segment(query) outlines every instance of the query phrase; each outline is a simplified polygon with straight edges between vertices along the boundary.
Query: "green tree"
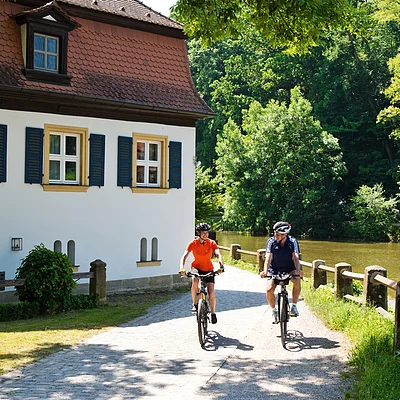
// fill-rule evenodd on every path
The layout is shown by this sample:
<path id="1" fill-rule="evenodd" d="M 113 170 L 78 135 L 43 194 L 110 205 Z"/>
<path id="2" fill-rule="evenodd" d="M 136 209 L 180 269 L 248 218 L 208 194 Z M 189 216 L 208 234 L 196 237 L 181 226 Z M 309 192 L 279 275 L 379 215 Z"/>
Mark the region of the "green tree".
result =
<path id="1" fill-rule="evenodd" d="M 360 238 L 367 240 L 375 241 L 388 240 L 388 234 L 393 231 L 393 224 L 397 222 L 398 214 L 397 204 L 398 200 L 394 198 L 386 199 L 382 184 L 377 184 L 372 187 L 363 185 L 357 190 L 356 194 L 352 199 L 352 209 L 356 220 L 352 224 L 353 228 Z"/>
<path id="2" fill-rule="evenodd" d="M 397 140 L 400 140 L 400 106 L 399 108 L 400 100 L 400 53 L 399 53 L 389 60 L 388 63 L 391 74 L 393 75 L 390 84 L 386 89 L 384 93 L 390 102 L 390 105 L 381 111 L 378 116 L 377 121 L 385 124 L 391 128 L 391 136 Z M 397 1 L 377 0 L 378 9 L 375 13 L 375 16 L 381 24 L 393 23 L 398 29 L 400 20 L 400 5 Z"/>
<path id="3" fill-rule="evenodd" d="M 309 102 L 301 96 L 300 89 L 296 88 L 291 91 L 291 99 L 289 105 L 271 100 L 264 109 L 257 101 L 252 103 L 248 111 L 244 112 L 242 129 L 231 120 L 225 125 L 223 135 L 217 143 L 218 158 L 217 163 L 218 173 L 226 188 L 224 221 L 229 228 L 254 231 L 264 233 L 270 230 L 274 221 L 284 219 L 291 221 L 299 233 L 306 233 L 312 236 L 328 236 L 334 233 L 342 221 L 340 201 L 335 188 L 346 172 L 337 140 L 322 129 L 319 123 L 312 115 L 312 108 Z"/>
<path id="4" fill-rule="evenodd" d="M 221 199 L 221 193 L 219 192 L 217 179 L 212 176 L 210 168 L 204 168 L 199 166 L 196 168 L 195 191 L 195 216 L 196 224 L 202 221 L 210 221 L 213 217 L 215 218 L 220 213 Z"/>
<path id="5" fill-rule="evenodd" d="M 248 0 L 244 2 L 240 0 L 178 0 L 172 11 L 175 17 L 184 23 L 184 32 L 190 36 L 200 38 L 207 44 L 217 40 L 225 39 L 231 37 L 239 37 L 247 30 L 248 24 L 266 37 L 273 46 L 287 46 L 290 50 L 304 52 L 311 46 L 315 45 L 326 32 L 336 26 L 347 26 L 351 25 L 353 9 L 350 2 L 346 0 L 309 0 L 305 1 L 291 0 Z"/>
<path id="6" fill-rule="evenodd" d="M 375 123 L 378 112 L 389 104 L 382 92 L 391 80 L 387 60 L 397 54 L 400 38 L 396 24 L 377 24 L 373 17 L 373 1 L 359 4 L 357 32 L 353 33 L 345 30 L 331 31 L 320 45 L 304 55 L 291 55 L 270 47 L 266 39 L 249 26 L 244 37 L 213 44 L 209 49 L 202 48 L 200 42 L 193 40 L 189 42 L 190 59 L 195 82 L 201 93 L 216 113 L 216 119 L 201 122 L 198 126 L 197 143 L 197 157 L 207 166 L 213 166 L 216 155 L 214 150 L 217 138 L 222 132 L 223 127 L 229 117 L 240 126 L 242 125 L 242 110 L 248 109 L 252 101 L 257 99 L 263 106 L 273 99 L 280 101 L 289 101 L 290 90 L 298 85 L 307 99 L 313 104 L 314 114 L 325 130 L 338 138 L 349 173 L 344 184 L 340 185 L 338 190 L 347 200 L 359 186 L 381 183 L 391 195 L 397 191 L 396 183 L 400 178 L 397 166 L 400 161 L 399 144 L 389 136 L 390 127 Z"/>

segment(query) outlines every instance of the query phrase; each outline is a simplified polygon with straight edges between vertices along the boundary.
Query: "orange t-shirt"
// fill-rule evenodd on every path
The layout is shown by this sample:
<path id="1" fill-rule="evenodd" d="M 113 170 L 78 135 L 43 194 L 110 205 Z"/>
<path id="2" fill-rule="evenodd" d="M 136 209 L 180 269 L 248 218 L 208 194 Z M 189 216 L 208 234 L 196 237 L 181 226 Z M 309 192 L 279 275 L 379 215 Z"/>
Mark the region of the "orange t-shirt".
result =
<path id="1" fill-rule="evenodd" d="M 194 260 L 191 264 L 191 268 L 196 268 L 202 271 L 208 272 L 214 270 L 214 268 L 211 260 L 212 256 L 214 250 L 218 249 L 218 246 L 215 241 L 211 239 L 207 239 L 202 245 L 199 240 L 200 239 L 195 239 L 189 243 L 187 247 L 187 251 L 192 252 L 193 256 L 194 256 Z"/>

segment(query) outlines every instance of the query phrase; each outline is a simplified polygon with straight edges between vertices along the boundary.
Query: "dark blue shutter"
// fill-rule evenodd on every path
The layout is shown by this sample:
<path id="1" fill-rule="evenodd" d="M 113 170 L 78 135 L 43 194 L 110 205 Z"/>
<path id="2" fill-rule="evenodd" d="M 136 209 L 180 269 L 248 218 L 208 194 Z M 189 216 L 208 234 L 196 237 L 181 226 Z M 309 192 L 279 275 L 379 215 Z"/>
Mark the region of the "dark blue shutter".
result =
<path id="1" fill-rule="evenodd" d="M 6 176 L 7 156 L 7 126 L 5 125 L 0 125 L 0 182 L 6 182 Z"/>
<path id="2" fill-rule="evenodd" d="M 132 187 L 132 138 L 128 137 L 124 137 L 118 136 L 118 154 L 117 177 L 117 186 L 123 186 Z"/>
<path id="3" fill-rule="evenodd" d="M 43 175 L 43 129 L 37 128 L 32 128 L 26 127 L 26 137 L 25 160 L 25 183 L 34 183 L 41 184 Z"/>
<path id="4" fill-rule="evenodd" d="M 178 188 L 178 189 L 182 187 L 181 179 L 182 159 L 182 142 L 177 142 L 171 141 L 169 144 L 169 188 Z"/>
<path id="5" fill-rule="evenodd" d="M 90 151 L 89 174 L 89 186 L 104 186 L 105 157 L 105 135 L 95 134 L 90 134 Z"/>

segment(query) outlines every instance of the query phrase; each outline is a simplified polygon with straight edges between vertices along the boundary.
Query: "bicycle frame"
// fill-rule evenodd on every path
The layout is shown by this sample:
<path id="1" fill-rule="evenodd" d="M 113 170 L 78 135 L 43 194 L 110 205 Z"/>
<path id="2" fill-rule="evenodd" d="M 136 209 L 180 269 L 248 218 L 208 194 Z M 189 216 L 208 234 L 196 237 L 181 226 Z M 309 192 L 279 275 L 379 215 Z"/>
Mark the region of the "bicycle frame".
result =
<path id="1" fill-rule="evenodd" d="M 266 276 L 270 279 L 273 279 L 275 284 L 280 287 L 280 291 L 278 293 L 278 316 L 280 325 L 281 335 L 281 342 L 284 347 L 286 343 L 287 333 L 287 325 L 290 318 L 288 293 L 286 287 L 293 276 L 287 273 L 281 273 L 279 274 Z"/>
<path id="2" fill-rule="evenodd" d="M 218 275 L 218 272 L 212 271 L 204 275 L 189 271 L 185 276 L 191 277 L 195 277 L 200 279 L 199 291 L 198 292 L 197 315 L 198 334 L 200 346 L 204 347 L 206 340 L 208 325 L 210 309 L 208 301 L 207 285 L 206 280 L 209 277 L 213 276 Z"/>
<path id="3" fill-rule="evenodd" d="M 287 334 L 287 324 L 290 318 L 288 293 L 286 288 L 286 284 L 290 278 L 286 278 L 285 280 L 278 280 L 278 284 L 280 287 L 280 292 L 278 292 L 278 314 L 280 326 L 281 334 L 281 340 L 282 346 L 285 346 Z"/>

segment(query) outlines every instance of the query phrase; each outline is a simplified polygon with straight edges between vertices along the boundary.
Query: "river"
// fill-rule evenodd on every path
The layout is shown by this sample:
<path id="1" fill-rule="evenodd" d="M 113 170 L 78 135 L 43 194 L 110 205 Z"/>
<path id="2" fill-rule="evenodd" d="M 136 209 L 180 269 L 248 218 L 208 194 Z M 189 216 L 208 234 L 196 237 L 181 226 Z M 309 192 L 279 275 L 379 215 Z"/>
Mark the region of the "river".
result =
<path id="1" fill-rule="evenodd" d="M 357 243 L 326 241 L 305 240 L 299 240 L 300 249 L 303 261 L 310 262 L 316 259 L 324 260 L 328 266 L 334 267 L 336 263 L 343 262 L 351 264 L 353 272 L 364 272 L 365 267 L 374 265 L 378 265 L 387 269 L 387 277 L 396 281 L 400 281 L 400 243 Z M 265 249 L 267 237 L 258 237 L 232 232 L 217 232 L 217 240 L 219 245 L 228 247 L 232 244 L 240 244 L 243 250 L 256 251 L 259 249 Z M 250 256 L 242 255 L 243 260 L 255 263 L 256 260 L 254 256 Z M 304 267 L 304 272 L 308 277 L 310 273 L 310 269 Z M 229 254 L 225 251 L 221 251 L 223 256 Z"/>

